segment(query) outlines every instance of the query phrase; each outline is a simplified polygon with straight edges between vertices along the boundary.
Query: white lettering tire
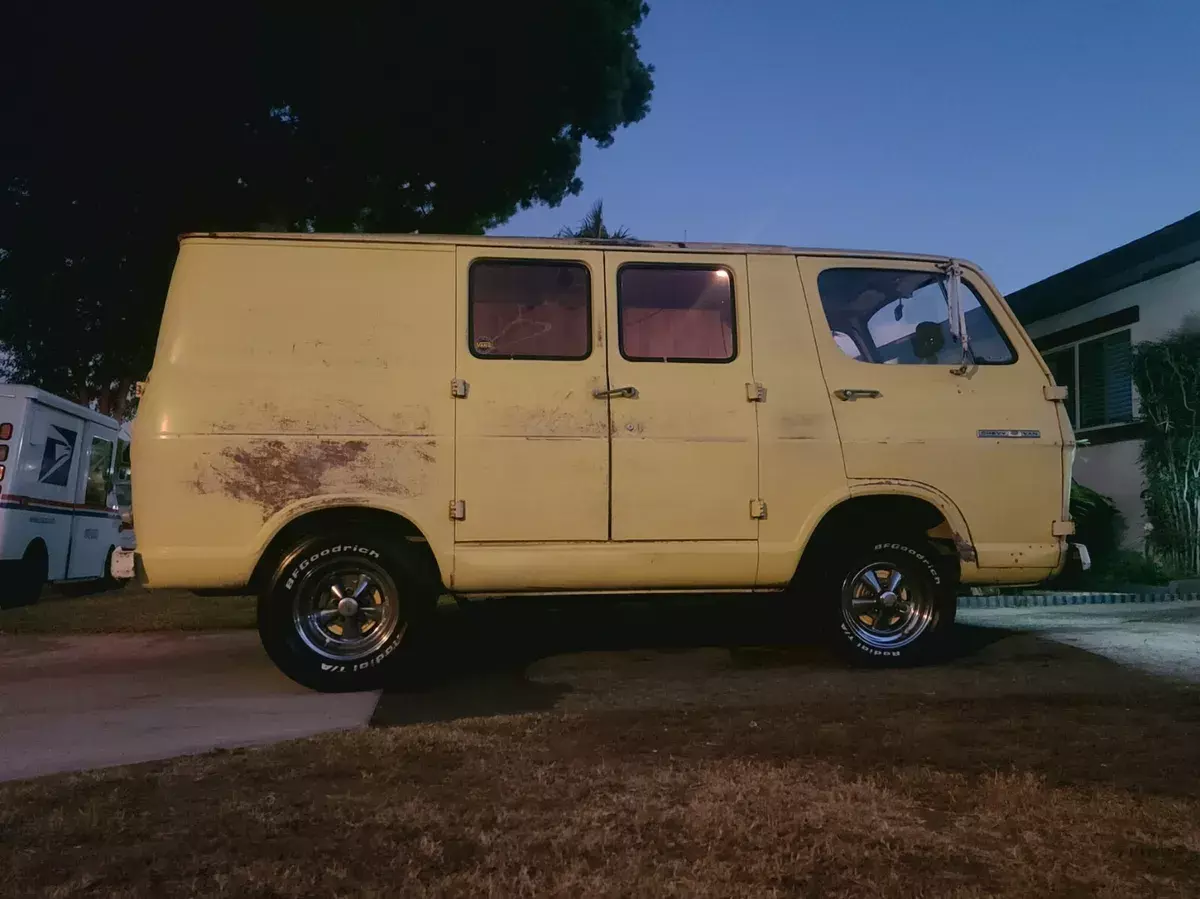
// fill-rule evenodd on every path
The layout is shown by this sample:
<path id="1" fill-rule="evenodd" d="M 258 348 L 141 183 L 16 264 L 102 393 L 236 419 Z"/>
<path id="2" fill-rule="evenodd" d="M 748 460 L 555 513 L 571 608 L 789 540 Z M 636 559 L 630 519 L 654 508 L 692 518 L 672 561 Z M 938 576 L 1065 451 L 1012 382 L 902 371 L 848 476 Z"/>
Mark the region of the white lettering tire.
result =
<path id="1" fill-rule="evenodd" d="M 430 610 L 436 605 L 437 589 L 401 537 L 356 529 L 305 538 L 285 553 L 258 600 L 258 628 L 263 647 L 281 671 L 300 684 L 320 692 L 344 692 L 377 689 L 396 672 Z"/>
<path id="2" fill-rule="evenodd" d="M 835 557 L 821 600 L 830 638 L 840 654 L 854 664 L 878 667 L 903 666 L 937 661 L 945 655 L 954 624 L 957 601 L 957 582 L 950 567 L 927 540 L 914 538 L 872 540 Z"/>

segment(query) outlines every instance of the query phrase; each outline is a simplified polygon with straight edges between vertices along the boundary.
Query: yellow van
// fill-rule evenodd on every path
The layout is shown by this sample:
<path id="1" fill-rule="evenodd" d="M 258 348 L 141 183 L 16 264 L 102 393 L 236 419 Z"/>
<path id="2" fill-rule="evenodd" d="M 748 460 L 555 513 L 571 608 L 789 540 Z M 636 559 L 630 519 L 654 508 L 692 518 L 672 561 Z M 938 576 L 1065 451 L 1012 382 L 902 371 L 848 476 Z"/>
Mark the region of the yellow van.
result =
<path id="1" fill-rule="evenodd" d="M 1066 562 L 1073 438 L 1059 387 L 991 281 L 973 264 L 944 257 L 731 245 L 465 237 L 217 233 L 183 237 L 132 443 L 138 572 L 150 587 L 256 591 L 263 644 L 284 672 L 315 689 L 358 689 L 375 684 L 442 593 L 468 596 L 543 593 L 782 591 L 852 657 L 865 662 L 911 662 L 939 650 L 952 624 L 959 585 L 1037 583 L 1058 572 Z"/>

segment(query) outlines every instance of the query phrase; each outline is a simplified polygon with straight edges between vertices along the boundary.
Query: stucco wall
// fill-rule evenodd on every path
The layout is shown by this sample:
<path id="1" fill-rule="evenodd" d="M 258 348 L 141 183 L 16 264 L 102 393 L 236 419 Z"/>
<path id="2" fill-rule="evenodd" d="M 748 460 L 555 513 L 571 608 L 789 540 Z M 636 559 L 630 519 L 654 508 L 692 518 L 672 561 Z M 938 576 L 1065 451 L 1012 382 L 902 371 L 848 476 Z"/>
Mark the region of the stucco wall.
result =
<path id="1" fill-rule="evenodd" d="M 1133 344 L 1160 338 L 1185 325 L 1200 328 L 1200 262 L 1188 266 L 1108 295 L 1063 313 L 1025 325 L 1035 339 L 1043 335 L 1080 324 L 1134 305 L 1139 306 L 1139 320 L 1130 327 Z M 1077 454 L 1074 475 L 1079 482 L 1112 498 L 1128 523 L 1125 540 L 1127 546 L 1140 547 L 1144 538 L 1145 511 L 1141 496 L 1143 481 L 1138 463 L 1141 441 L 1128 440 L 1109 444 L 1081 447 Z M 1138 415 L 1138 400 L 1135 389 L 1133 400 L 1134 415 Z M 1085 432 L 1079 436 L 1086 439 L 1089 433 Z"/>
<path id="2" fill-rule="evenodd" d="M 1083 447 L 1077 453 L 1073 475 L 1079 483 L 1110 497 L 1125 519 L 1127 527 L 1123 539 L 1125 545 L 1132 548 L 1140 548 L 1144 539 L 1145 509 L 1140 494 L 1144 487 L 1138 461 L 1142 441 L 1128 440 L 1104 445 Z"/>

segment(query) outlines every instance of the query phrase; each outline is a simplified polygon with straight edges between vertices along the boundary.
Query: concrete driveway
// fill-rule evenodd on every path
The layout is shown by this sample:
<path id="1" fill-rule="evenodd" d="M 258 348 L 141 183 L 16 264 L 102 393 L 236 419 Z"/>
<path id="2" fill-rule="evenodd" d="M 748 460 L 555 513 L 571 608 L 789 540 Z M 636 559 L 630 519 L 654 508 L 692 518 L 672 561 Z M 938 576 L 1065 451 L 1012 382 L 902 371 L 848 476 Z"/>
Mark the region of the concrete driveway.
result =
<path id="1" fill-rule="evenodd" d="M 277 671 L 261 649 L 255 632 L 227 632 L 207 634 L 161 634 L 54 637 L 0 637 L 0 781 L 53 773 L 160 759 L 184 754 L 298 738 L 321 732 L 366 726 L 379 697 L 374 693 L 323 695 L 299 687 Z"/>
<path id="2" fill-rule="evenodd" d="M 1048 607 L 1044 608 L 959 610 L 958 620 L 966 624 L 1034 633 L 1044 638 L 1102 655 L 1118 663 L 1154 674 L 1172 677 L 1200 684 L 1200 602 L 1168 602 L 1164 603 Z"/>

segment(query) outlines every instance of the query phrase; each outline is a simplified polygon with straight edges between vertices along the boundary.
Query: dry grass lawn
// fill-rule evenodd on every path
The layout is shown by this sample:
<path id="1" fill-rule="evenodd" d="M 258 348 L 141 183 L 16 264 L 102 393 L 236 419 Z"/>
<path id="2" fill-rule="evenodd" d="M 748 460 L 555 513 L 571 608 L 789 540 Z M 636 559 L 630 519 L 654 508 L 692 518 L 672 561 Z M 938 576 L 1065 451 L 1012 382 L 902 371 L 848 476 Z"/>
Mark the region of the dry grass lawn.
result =
<path id="1" fill-rule="evenodd" d="M 1197 897 L 1200 888 L 1200 691 L 1136 675 L 1082 652 L 1003 632 L 965 633 L 970 654 L 949 666 L 900 672 L 849 671 L 813 650 L 742 649 L 713 634 L 685 634 L 671 651 L 651 626 L 640 633 L 657 648 L 609 645 L 628 623 L 578 629 L 529 635 L 529 621 L 510 617 L 455 635 L 462 652 L 422 685 L 399 686 L 382 700 L 373 729 L 274 746 L 0 786 L 0 893 L 6 896 L 444 897 L 944 897 Z M 747 635 L 714 621 L 733 644 Z"/>
<path id="2" fill-rule="evenodd" d="M 255 627 L 255 600 L 249 597 L 202 597 L 183 591 L 148 591 L 135 585 L 116 590 L 87 593 L 75 588 L 73 592 L 48 591 L 36 605 L 0 610 L 0 635 L 63 635 L 68 634 L 214 630 Z"/>

